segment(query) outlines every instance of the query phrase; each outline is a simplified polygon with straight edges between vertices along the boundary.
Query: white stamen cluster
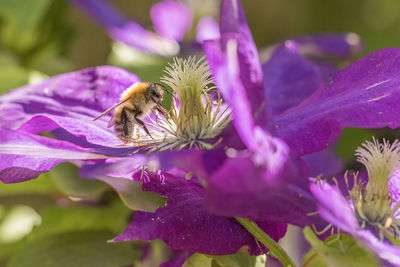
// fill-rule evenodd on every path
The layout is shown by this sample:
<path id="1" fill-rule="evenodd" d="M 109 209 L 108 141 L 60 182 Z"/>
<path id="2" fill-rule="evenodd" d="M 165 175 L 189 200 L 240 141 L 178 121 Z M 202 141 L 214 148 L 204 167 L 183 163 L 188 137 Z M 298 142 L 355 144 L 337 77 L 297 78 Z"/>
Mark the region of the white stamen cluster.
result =
<path id="1" fill-rule="evenodd" d="M 372 142 L 367 141 L 360 147 L 356 151 L 357 160 L 365 166 L 368 172 L 369 179 L 365 189 L 362 183 L 357 182 L 349 193 L 357 216 L 363 227 L 366 223 L 376 226 L 382 231 L 389 229 L 396 234 L 399 234 L 400 221 L 394 217 L 400 205 L 393 205 L 393 200 L 389 192 L 389 182 L 392 175 L 400 166 L 400 142 L 397 140 L 391 144 L 385 140 L 381 144 L 374 138 Z"/>
<path id="2" fill-rule="evenodd" d="M 230 112 L 227 106 L 224 105 L 219 95 L 217 100 L 213 101 L 208 94 L 216 89 L 212 85 L 212 80 L 208 66 L 203 58 L 197 61 L 193 56 L 186 59 L 174 58 L 173 62 L 165 69 L 166 75 L 161 78 L 161 81 L 169 86 L 178 97 L 172 100 L 171 109 L 169 113 L 169 118 L 162 117 L 158 114 L 155 118 L 150 118 L 151 122 L 147 124 L 151 134 L 150 136 L 131 141 L 135 145 L 143 146 L 151 152 L 157 150 L 161 151 L 169 149 L 182 149 L 186 147 L 198 147 L 202 149 L 212 149 L 216 144 L 209 144 L 209 139 L 215 138 L 226 126 L 230 120 Z"/>

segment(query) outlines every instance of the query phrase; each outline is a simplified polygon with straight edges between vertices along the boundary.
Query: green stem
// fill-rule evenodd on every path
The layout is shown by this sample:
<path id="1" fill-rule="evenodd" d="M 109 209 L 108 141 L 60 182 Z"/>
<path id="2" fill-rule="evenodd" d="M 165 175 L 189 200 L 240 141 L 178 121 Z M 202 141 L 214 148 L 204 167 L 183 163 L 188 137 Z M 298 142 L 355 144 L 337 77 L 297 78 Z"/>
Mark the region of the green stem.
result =
<path id="1" fill-rule="evenodd" d="M 269 254 L 274 257 L 278 259 L 284 266 L 289 267 L 295 267 L 294 263 L 293 262 L 282 248 L 270 237 L 262 230 L 259 228 L 257 224 L 252 221 L 245 218 L 237 217 L 236 216 L 236 220 L 245 228 L 259 241 L 269 249 Z"/>

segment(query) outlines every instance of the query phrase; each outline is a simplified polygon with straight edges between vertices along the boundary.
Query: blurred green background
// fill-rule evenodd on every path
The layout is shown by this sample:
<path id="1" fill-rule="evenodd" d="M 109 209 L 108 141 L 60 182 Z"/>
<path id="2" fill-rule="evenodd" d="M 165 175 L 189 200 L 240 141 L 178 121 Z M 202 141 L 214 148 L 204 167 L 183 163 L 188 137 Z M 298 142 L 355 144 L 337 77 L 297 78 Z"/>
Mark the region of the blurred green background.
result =
<path id="1" fill-rule="evenodd" d="M 111 48 L 111 41 L 102 28 L 81 11 L 63 1 L 41 0 L 32 1 L 26 0 L 0 0 L 0 28 L 1 32 L 0 63 L 0 89 L 5 90 L 26 83 L 27 71 L 34 70 L 50 75 L 91 66 L 107 64 Z M 395 0 L 302 0 L 243 0 L 243 5 L 246 12 L 248 21 L 258 47 L 266 46 L 283 39 L 305 34 L 322 33 L 354 32 L 360 34 L 366 45 L 366 52 L 370 52 L 375 50 L 400 44 L 400 36 L 398 32 L 400 24 L 400 2 Z M 157 1 L 151 0 L 144 1 L 136 0 L 111 0 L 125 15 L 140 22 L 146 27 L 151 28 L 151 22 L 149 16 L 150 6 Z"/>
<path id="2" fill-rule="evenodd" d="M 132 262 L 140 256 L 140 252 L 126 253 L 132 249 L 131 245 L 114 245 L 104 244 L 104 240 L 111 238 L 122 231 L 130 220 L 132 213 L 107 186 L 98 182 L 83 181 L 76 179 L 76 168 L 67 165 L 59 168 L 50 174 L 46 174 L 33 181 L 12 185 L 0 184 L 0 266 L 5 265 L 12 254 L 11 266 L 34 266 L 31 262 L 40 262 L 42 266 L 53 266 L 42 263 L 45 259 L 41 254 L 48 253 L 61 264 L 69 260 L 52 251 L 52 247 L 57 246 L 74 255 L 76 266 L 110 266 L 105 258 L 119 265 L 125 265 Z M 112 54 L 112 41 L 98 24 L 81 11 L 62 0 L 0 0 L 0 95 L 11 89 L 48 76 L 92 66 L 110 64 L 122 65 L 140 75 L 143 80 L 156 80 L 160 75 L 166 59 L 158 59 L 152 56 L 142 56 L 140 64 L 129 66 L 118 61 Z M 365 54 L 385 47 L 400 46 L 400 0 L 242 0 L 251 30 L 258 47 L 268 46 L 278 41 L 300 35 L 308 35 L 316 33 L 331 33 L 354 32 L 360 35 L 366 46 Z M 350 129 L 344 131 L 337 147 L 339 154 L 351 165 L 353 151 L 361 142 L 372 135 L 388 135 L 387 131 L 354 130 Z M 151 30 L 149 12 L 154 0 L 110 0 L 129 17 L 140 22 Z M 81 246 L 86 255 L 70 249 L 75 244 L 80 244 L 85 240 L 91 241 Z M 156 265 L 163 260 L 161 255 L 157 258 L 154 254 L 149 266 Z M 92 258 L 100 257 L 98 261 L 89 264 L 85 261 L 88 252 Z M 30 261 L 23 261 L 27 256 L 20 251 L 32 250 Z M 160 243 L 153 243 L 153 248 L 162 250 Z M 64 233 L 69 233 L 70 239 L 60 239 Z M 390 132 L 391 137 L 396 137 L 397 132 Z M 193 32 L 186 36 L 195 36 Z M 35 225 L 41 225 L 32 230 Z"/>

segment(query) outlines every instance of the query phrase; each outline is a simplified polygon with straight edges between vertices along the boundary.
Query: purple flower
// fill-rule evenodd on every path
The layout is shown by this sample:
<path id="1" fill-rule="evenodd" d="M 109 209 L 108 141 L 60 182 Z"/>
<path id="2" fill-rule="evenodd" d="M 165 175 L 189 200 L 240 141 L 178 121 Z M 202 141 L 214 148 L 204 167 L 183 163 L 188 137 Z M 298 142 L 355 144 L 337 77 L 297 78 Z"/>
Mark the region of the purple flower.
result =
<path id="1" fill-rule="evenodd" d="M 302 225 L 316 222 L 317 218 L 306 215 L 316 209 L 313 198 L 308 189 L 307 168 L 298 157 L 323 150 L 331 143 L 335 141 L 344 127 L 357 127 L 372 128 L 388 126 L 392 128 L 399 126 L 399 115 L 400 111 L 398 103 L 400 80 L 400 49 L 394 48 L 380 50 L 356 62 L 342 70 L 333 72 L 325 83 L 325 69 L 301 56 L 299 48 L 303 43 L 294 41 L 286 42 L 275 50 L 267 64 L 262 66 L 239 0 L 225 0 L 222 5 L 220 23 L 220 39 L 207 41 L 203 45 L 210 68 L 219 90 L 232 110 L 233 124 L 246 148 L 227 150 L 229 158 L 207 178 L 206 205 L 212 212 L 226 216 L 241 216 L 260 221 L 268 219 Z M 316 47 L 323 48 L 326 42 L 319 42 Z M 339 53 L 336 51 L 327 49 L 325 53 Z M 328 166 L 333 169 L 338 167 Z"/>
<path id="2" fill-rule="evenodd" d="M 398 49 L 382 50 L 357 62 L 348 68 L 333 74 L 330 82 L 325 86 L 318 87 L 324 81 L 312 62 L 300 57 L 297 43 L 292 41 L 279 47 L 264 67 L 264 73 L 253 41 L 239 3 L 236 7 L 229 1 L 224 1 L 221 20 L 221 40 L 206 42 L 205 48 L 210 66 L 220 90 L 224 95 L 233 113 L 236 130 L 227 125 L 229 112 L 220 98 L 216 104 L 201 101 L 201 91 L 193 91 L 195 97 L 181 98 L 179 88 L 196 79 L 202 89 L 210 81 L 203 65 L 196 65 L 193 60 L 172 64 L 169 71 L 174 73 L 184 66 L 179 73 L 186 73 L 183 80 L 168 78 L 163 80 L 177 91 L 179 101 L 174 102 L 171 120 L 152 121 L 155 140 L 145 137 L 140 140 L 144 145 L 157 140 L 152 146 L 146 146 L 149 150 L 196 147 L 214 149 L 210 151 L 189 150 L 181 153 L 167 152 L 159 155 L 162 170 L 168 170 L 174 163 L 208 181 L 205 201 L 209 210 L 227 216 L 244 216 L 260 221 L 291 222 L 302 226 L 315 220 L 306 214 L 315 209 L 314 198 L 308 191 L 307 166 L 297 155 L 320 150 L 336 138 L 326 138 L 327 133 L 336 137 L 342 128 L 337 125 L 348 126 L 378 127 L 386 125 L 380 118 L 392 118 L 391 126 L 396 125 L 396 78 Z M 108 116 L 93 123 L 93 118 L 106 109 L 118 102 L 119 95 L 132 84 L 139 81 L 138 77 L 119 68 L 104 66 L 60 75 L 49 79 L 40 84 L 19 88 L 0 98 L 0 125 L 8 128 L 6 136 L 18 130 L 18 135 L 28 139 L 41 132 L 50 132 L 59 140 L 70 142 L 88 155 L 84 163 L 93 163 L 93 153 L 103 157 L 119 157 L 128 156 L 137 151 L 138 147 L 118 146 L 123 144 L 107 126 Z M 33 178 L 42 172 L 50 170 L 53 165 L 42 166 L 34 155 L 27 153 L 24 167 L 11 179 L 8 174 L 0 177 L 3 182 L 17 182 Z M 3 137 L 0 146 L 0 153 L 17 155 L 17 146 L 19 155 L 24 153 L 20 146 L 11 144 Z M 281 106 L 271 107 L 267 102 L 275 102 L 277 94 L 268 93 L 268 90 L 282 90 L 288 101 L 280 100 Z M 343 118 L 338 115 L 351 108 L 368 110 L 354 118 Z M 8 173 L 16 169 L 15 161 L 9 160 L 2 163 L 1 172 Z M 45 138 L 37 141 L 42 146 L 56 147 Z M 349 73 L 358 78 L 354 81 L 341 80 Z M 304 80 L 294 74 L 308 72 L 312 73 Z M 329 168 L 335 173 L 338 167 L 336 160 Z M 302 93 L 303 88 L 312 88 L 317 92 Z M 305 135 L 295 130 L 296 126 L 310 134 Z M 368 71 L 373 72 L 367 77 L 357 77 Z M 352 97 L 363 91 L 363 99 Z M 362 73 L 358 73 L 355 66 L 363 66 Z M 273 77 L 277 78 L 269 87 L 268 82 Z M 381 97 L 383 94 L 393 94 L 390 98 Z M 296 116 L 302 119 L 298 121 L 289 120 Z M 179 110 L 181 106 L 195 108 Z M 330 152 L 320 152 L 331 158 Z M 201 75 L 193 75 L 195 68 Z M 212 87 L 208 87 L 211 101 Z M 342 106 L 334 106 L 340 99 Z M 332 109 L 319 105 L 320 101 Z M 279 201 L 279 206 L 268 205 Z M 302 115 L 311 113 L 308 119 Z M 221 136 L 223 143 L 217 146 Z M 295 88 L 296 80 L 301 86 Z M 280 125 L 285 120 L 291 123 Z M 68 154 L 69 148 L 62 150 Z M 61 157 L 64 161 L 70 158 Z M 344 91 L 344 87 L 352 89 Z M 81 161 L 86 158 L 78 157 Z"/>
<path id="3" fill-rule="evenodd" d="M 178 42 L 182 42 L 185 34 L 191 30 L 194 20 L 199 21 L 196 27 L 197 33 L 196 40 L 201 43 L 204 40 L 218 37 L 218 26 L 212 14 L 217 10 L 217 6 L 218 1 L 211 0 L 205 1 L 189 1 L 186 3 L 173 0 L 166 0 L 160 1 L 153 5 L 151 9 L 150 16 L 156 33 L 147 30 L 137 22 L 127 19 L 117 10 L 105 0 L 69 0 L 75 5 L 91 16 L 104 28 L 113 40 L 120 42 L 144 52 L 162 56 L 172 56 L 178 54 L 179 50 L 186 47 L 184 43 L 181 49 Z M 195 49 L 196 45 L 193 44 L 188 46 Z M 197 15 L 199 10 L 204 11 Z M 197 7 L 201 5 L 200 9 Z"/>
<path id="4" fill-rule="evenodd" d="M 205 40 L 219 37 L 218 25 L 214 17 L 216 17 L 219 7 L 219 0 L 213 0 L 197 1 L 199 0 L 181 2 L 173 0 L 164 0 L 158 2 L 152 6 L 150 14 L 156 32 L 166 38 L 181 42 L 186 34 L 190 31 L 195 21 L 199 21 L 195 27 L 196 29 L 196 40 L 200 43 Z"/>
<path id="5" fill-rule="evenodd" d="M 391 145 L 385 141 L 380 145 L 375 138 L 374 141 L 364 143 L 363 147 L 358 148 L 356 152 L 358 161 L 366 166 L 368 173 L 368 183 L 363 183 L 357 180 L 357 174 L 355 174 L 355 183 L 349 191 L 349 196 L 351 201 L 346 200 L 338 188 L 334 187 L 323 181 L 318 180 L 311 184 L 311 191 L 318 200 L 318 210 L 320 215 L 326 220 L 343 231 L 353 236 L 356 240 L 370 248 L 373 251 L 384 261 L 394 266 L 400 266 L 400 248 L 393 245 L 385 239 L 385 235 L 389 235 L 399 238 L 400 222 L 399 212 L 400 204 L 398 196 L 399 188 L 399 174 L 398 170 L 400 166 L 400 144 L 397 140 Z M 345 178 L 347 181 L 347 174 Z"/>
<path id="6" fill-rule="evenodd" d="M 119 68 L 104 66 L 64 74 L 45 80 L 41 84 L 22 87 L 0 97 L 0 123 L 4 134 L 0 140 L 0 152 L 4 160 L 0 164 L 0 180 L 6 183 L 25 181 L 49 170 L 61 161 L 72 161 L 82 167 L 82 177 L 95 178 L 107 182 L 121 193 L 126 182 L 132 182 L 132 171 L 144 165 L 140 177 L 144 182 L 143 189 L 168 197 L 167 205 L 150 213 L 145 209 L 135 215 L 133 222 L 118 240 L 163 238 L 172 248 L 220 254 L 235 251 L 245 244 L 255 253 L 254 244 L 246 232 L 231 217 L 242 216 L 255 220 L 268 231 L 278 223 L 275 239 L 282 237 L 283 222 L 303 225 L 318 222 L 318 218 L 307 216 L 309 212 L 316 210 L 315 197 L 309 192 L 308 167 L 300 156 L 322 150 L 335 139 L 344 126 L 375 127 L 396 126 L 398 122 L 397 93 L 399 65 L 399 49 L 381 50 L 332 75 L 328 83 L 324 84 L 325 69 L 301 56 L 298 43 L 291 41 L 277 48 L 269 61 L 262 66 L 239 1 L 224 1 L 222 6 L 220 39 L 205 42 L 204 47 L 218 90 L 223 94 L 225 102 L 215 92 L 206 63 L 190 58 L 185 60 L 177 59 L 167 69 L 168 75 L 160 80 L 172 88 L 177 97 L 173 100 L 169 119 L 154 113 L 145 119 L 152 137 L 142 133 L 140 138 L 131 140 L 132 147 L 124 145 L 106 125 L 112 116 L 107 115 L 93 123 L 93 118 L 117 102 L 122 92 L 136 82 L 140 81 L 138 77 Z M 200 232 L 220 238 L 204 221 L 213 221 L 237 234 L 230 245 L 220 249 L 223 240 L 211 247 L 209 239 L 205 239 L 207 246 L 196 239 Z M 140 159 L 132 155 L 140 150 L 155 152 L 155 161 L 146 156 Z M 181 228 L 174 227 L 178 222 L 167 215 L 184 210 Z M 170 230 L 180 234 L 185 240 L 172 238 Z M 35 135 L 48 131 L 55 139 Z M 207 182 L 207 188 L 198 183 L 199 179 Z M 192 236 L 186 227 L 197 229 Z M 175 173 L 177 165 L 185 174 Z M 178 206 L 182 200 L 189 208 Z M 229 123 L 232 113 L 234 129 Z M 337 169 L 336 161 L 329 169 Z M 287 97 L 281 99 L 277 90 Z M 307 74 L 304 80 L 298 73 Z M 129 169 L 121 172 L 121 165 Z M 350 110 L 357 116 L 349 117 Z M 333 155 L 323 151 L 328 158 Z M 276 107 L 268 103 L 279 103 Z M 191 180 L 184 179 L 193 175 Z"/>
<path id="7" fill-rule="evenodd" d="M 153 24 L 155 31 L 165 38 L 178 41 L 182 41 L 185 33 L 192 27 L 193 19 L 193 13 L 191 9 L 185 4 L 181 2 L 170 0 L 165 0 L 157 3 L 152 6 L 150 14 Z"/>
<path id="8" fill-rule="evenodd" d="M 167 205 L 156 209 L 160 203 L 154 196 L 150 197 L 155 203 L 139 201 L 127 203 L 131 208 L 144 211 L 137 211 L 131 225 L 114 241 L 161 238 L 174 249 L 213 254 L 225 254 L 234 253 L 245 245 L 251 254 L 264 254 L 268 249 L 258 245 L 254 238 L 234 219 L 211 214 L 203 208 L 203 199 L 204 187 L 195 176 L 190 180 L 186 180 L 187 173 L 174 173 L 173 169 L 164 167 L 171 172 L 162 172 L 158 170 L 160 163 L 173 162 L 174 151 L 158 155 L 144 156 L 140 154 L 132 156 L 139 148 L 146 148 L 150 151 L 157 150 L 180 149 L 184 147 L 209 149 L 215 147 L 212 143 L 229 122 L 229 111 L 218 97 L 212 101 L 210 97 L 201 98 L 216 88 L 209 86 L 211 80 L 206 63 L 190 58 L 186 60 L 176 59 L 169 67 L 163 81 L 174 89 L 177 97 L 172 103 L 169 118 L 165 118 L 156 114 L 146 119 L 152 137 L 144 136 L 138 139 L 132 139 L 133 146 L 121 146 L 125 143 L 118 139 L 107 125 L 110 115 L 93 123 L 93 118 L 118 101 L 118 95 L 133 83 L 138 82 L 138 77 L 118 68 L 104 66 L 61 75 L 48 79 L 37 85 L 31 85 L 17 89 L 1 97 L 0 112 L 10 116 L 0 116 L 1 126 L 0 153 L 2 160 L 0 167 L 0 179 L 6 183 L 19 182 L 34 178 L 43 172 L 47 172 L 60 162 L 69 161 L 81 167 L 81 177 L 96 179 L 106 182 L 118 192 L 123 199 L 126 194 L 136 193 L 138 183 L 143 182 L 143 189 L 168 197 Z M 286 231 L 286 224 L 263 222 L 258 224 L 276 240 L 280 239 Z M 189 151 L 189 160 L 196 159 L 198 151 Z M 44 132 L 48 132 L 57 139 L 35 135 Z M 138 192 L 148 200 L 150 192 Z M 178 158 L 184 157 L 186 152 L 177 153 Z"/>
<path id="9" fill-rule="evenodd" d="M 169 56 L 177 54 L 179 51 L 179 45 L 173 40 L 164 38 L 153 32 L 147 30 L 137 22 L 127 19 L 117 10 L 105 0 L 70 0 L 73 4 L 77 6 L 94 18 L 105 29 L 112 39 L 133 47 L 145 52 L 163 56 Z"/>

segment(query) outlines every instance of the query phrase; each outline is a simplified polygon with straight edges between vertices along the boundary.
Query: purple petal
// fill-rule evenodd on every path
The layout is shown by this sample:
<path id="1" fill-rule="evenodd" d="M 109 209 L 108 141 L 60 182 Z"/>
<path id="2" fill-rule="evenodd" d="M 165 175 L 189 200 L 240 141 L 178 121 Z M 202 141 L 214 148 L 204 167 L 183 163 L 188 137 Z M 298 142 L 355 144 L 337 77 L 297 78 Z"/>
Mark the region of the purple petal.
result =
<path id="1" fill-rule="evenodd" d="M 68 0 L 75 5 L 79 7 L 90 15 L 94 18 L 104 27 L 110 27 L 112 26 L 117 27 L 122 26 L 125 22 L 124 18 L 112 5 L 108 4 L 107 0 Z"/>
<path id="2" fill-rule="evenodd" d="M 224 216 L 241 216 L 256 220 L 276 220 L 280 222 L 291 222 L 299 225 L 303 225 L 320 220 L 307 216 L 307 213 L 316 210 L 314 199 L 308 191 L 308 180 L 301 164 L 293 162 L 287 147 L 281 140 L 272 137 L 254 124 L 253 117 L 246 98 L 244 86 L 239 78 L 239 72 L 235 47 L 237 41 L 231 40 L 227 42 L 226 53 L 222 52 L 219 41 L 206 41 L 204 45 L 209 63 L 218 87 L 232 109 L 234 125 L 243 142 L 252 153 L 243 157 L 233 159 L 228 161 L 208 180 L 209 184 L 207 191 L 206 203 L 211 211 Z M 268 203 L 279 205 L 277 209 Z"/>
<path id="3" fill-rule="evenodd" d="M 389 187 L 390 197 L 391 197 L 393 201 L 392 206 L 392 210 L 400 201 L 400 169 L 397 169 L 392 175 L 389 181 Z M 395 214 L 396 217 L 400 217 L 400 210 L 398 210 Z"/>
<path id="4" fill-rule="evenodd" d="M 204 42 L 203 46 L 206 54 L 207 60 L 218 88 L 223 95 L 225 101 L 227 101 L 232 110 L 233 122 L 238 133 L 243 141 L 250 150 L 256 150 L 257 148 L 253 137 L 254 133 L 254 120 L 251 111 L 251 106 L 246 95 L 246 90 L 239 77 L 238 61 L 236 51 L 236 40 L 230 40 L 228 46 L 229 51 L 223 51 L 218 40 Z"/>
<path id="5" fill-rule="evenodd" d="M 239 71 L 240 79 L 245 86 L 247 96 L 251 105 L 253 114 L 257 114 L 256 120 L 258 121 L 260 126 L 265 126 L 269 123 L 267 106 L 264 89 L 264 82 L 261 64 L 258 52 L 253 39 L 249 28 L 246 19 L 243 9 L 239 0 L 223 0 L 222 5 L 220 19 L 220 28 L 222 47 L 226 46 L 226 41 L 233 38 L 237 41 L 237 54 L 240 72 Z M 217 83 L 222 83 L 227 81 L 217 81 Z M 206 51 L 207 58 L 210 58 Z"/>
<path id="6" fill-rule="evenodd" d="M 332 186 L 334 186 L 339 189 L 339 190 L 344 197 L 348 199 L 349 197 L 349 192 L 357 183 L 366 184 L 368 183 L 368 173 L 366 172 L 353 172 L 349 172 L 335 175 L 335 179 L 330 179 L 326 181 Z"/>
<path id="7" fill-rule="evenodd" d="M 202 18 L 201 18 L 197 25 L 196 30 L 196 38 L 197 42 L 201 43 L 205 41 L 206 40 L 210 40 L 219 39 L 220 37 L 219 25 L 218 24 L 212 17 L 204 17 Z"/>
<path id="8" fill-rule="evenodd" d="M 193 21 L 193 13 L 190 8 L 186 5 L 184 3 L 172 0 L 165 0 L 157 3 L 153 5 L 150 12 L 150 16 L 152 20 L 155 31 L 159 34 L 165 38 L 178 41 L 182 41 L 185 33 L 191 28 Z"/>
<path id="9" fill-rule="evenodd" d="M 177 43 L 170 40 L 164 39 L 156 34 L 147 30 L 136 22 L 128 20 L 122 15 L 111 5 L 105 0 L 68 0 L 86 12 L 91 16 L 106 29 L 108 33 L 114 40 L 125 43 L 126 45 L 134 47 L 148 53 L 152 53 L 167 56 L 176 55 L 179 51 L 179 47 Z"/>
<path id="10" fill-rule="evenodd" d="M 373 251 L 386 263 L 384 266 L 393 266 L 400 267 L 400 247 L 381 241 L 377 238 L 370 232 L 366 230 L 359 230 L 355 235 L 355 237 L 362 241 L 365 244 Z"/>
<path id="11" fill-rule="evenodd" d="M 168 197 L 166 206 L 158 209 L 155 213 L 136 212 L 133 218 L 133 221 L 123 233 L 114 239 L 114 241 L 124 241 L 140 239 L 149 240 L 160 238 L 172 248 L 174 249 L 218 255 L 234 253 L 243 246 L 248 246 L 250 254 L 257 254 L 264 253 L 256 243 L 253 237 L 234 219 L 212 215 L 205 211 L 203 205 L 203 190 L 202 186 L 185 179 L 165 174 L 165 180 L 161 181 L 157 176 L 150 175 L 150 182 L 143 184 L 143 190 L 152 191 Z M 277 240 L 283 236 L 286 230 L 286 226 L 281 224 L 264 224 L 260 226 L 274 239 Z"/>
<path id="12" fill-rule="evenodd" d="M 363 230 L 359 229 L 359 225 L 353 210 L 347 201 L 340 192 L 338 188 L 334 187 L 323 181 L 314 181 L 310 186 L 312 192 L 319 202 L 318 207 L 319 214 L 330 223 L 351 235 L 356 239 L 368 247 L 374 252 L 386 263 L 390 264 L 390 266 L 400 266 L 400 248 L 385 241 L 379 240 L 373 233 L 368 230 Z"/>
<path id="13" fill-rule="evenodd" d="M 113 146 L 121 143 L 116 137 L 112 130 L 107 128 L 107 124 L 110 114 L 93 123 L 93 118 L 119 101 L 120 94 L 133 83 L 140 81 L 138 77 L 117 67 L 102 66 L 55 76 L 46 80 L 39 84 L 26 86 L 12 90 L 11 92 L 0 97 L 0 114 L 8 114 L 0 116 L 0 125 L 33 133 L 40 133 L 61 128 L 75 137 L 84 137 L 88 143 L 107 146 Z"/>
<path id="14" fill-rule="evenodd" d="M 338 227 L 344 231 L 351 234 L 355 232 L 359 228 L 358 223 L 353 211 L 350 207 L 347 200 L 344 198 L 339 189 L 333 187 L 327 183 L 323 181 L 315 181 L 310 184 L 310 189 L 313 194 L 318 200 L 318 209 L 319 213 L 322 218 Z"/>
<path id="15" fill-rule="evenodd" d="M 336 154 L 330 146 L 328 148 L 318 152 L 303 156 L 302 159 L 306 162 L 310 169 L 309 172 L 309 176 L 314 177 L 321 175 L 324 177 L 332 177 L 340 173 L 343 169 L 344 165 L 342 161 Z"/>
<path id="16" fill-rule="evenodd" d="M 253 220 L 275 222 L 284 222 L 302 226 L 313 223 L 319 223 L 320 219 L 314 216 L 309 216 L 306 214 L 317 210 L 315 200 L 308 189 L 309 182 L 306 176 L 307 171 L 301 161 L 291 160 L 284 161 L 281 166 L 277 166 L 273 169 L 268 170 L 256 165 L 249 157 L 239 156 L 228 160 L 223 165 L 208 181 L 208 185 L 206 189 L 205 202 L 206 207 L 214 213 L 225 216 L 239 216 L 249 218 Z"/>
<path id="17" fill-rule="evenodd" d="M 4 183 L 14 183 L 21 182 L 35 178 L 42 173 L 47 172 L 61 162 L 73 160 L 80 160 L 101 158 L 101 155 L 91 154 L 86 150 L 72 144 L 65 142 L 31 134 L 2 128 L 0 128 L 0 180 Z"/>
<path id="18" fill-rule="evenodd" d="M 298 105 L 306 98 L 316 91 L 324 82 L 320 68 L 312 62 L 300 55 L 298 45 L 288 40 L 285 44 L 276 48 L 268 62 L 263 65 L 263 69 L 265 80 L 266 93 L 273 115 L 279 114 L 288 109 Z"/>
<path id="19" fill-rule="evenodd" d="M 330 143 L 335 141 L 344 127 L 375 128 L 388 126 L 394 129 L 400 125 L 400 110 L 399 106 L 400 88 L 400 48 L 388 48 L 373 53 L 365 57 L 346 68 L 333 74 L 329 82 L 324 86 L 319 88 L 314 94 L 299 105 L 275 117 L 275 125 L 278 135 L 285 140 L 296 154 L 302 155 L 322 150 Z"/>
<path id="20" fill-rule="evenodd" d="M 301 36 L 291 39 L 300 45 L 301 49 L 303 55 L 309 55 L 330 56 L 346 58 L 354 55 L 358 53 L 363 50 L 363 44 L 361 41 L 361 37 L 354 33 L 348 33 L 344 34 L 324 34 L 308 36 Z"/>
<path id="21" fill-rule="evenodd" d="M 93 164 L 88 164 L 83 166 L 80 170 L 80 176 L 87 178 L 96 179 L 107 179 L 103 177 L 116 177 L 125 179 L 131 181 L 132 174 L 137 171 L 141 171 L 141 167 L 150 164 L 148 163 L 154 159 L 151 156 L 147 157 L 144 155 L 137 154 L 129 158 L 110 158 L 100 162 L 96 162 Z"/>

